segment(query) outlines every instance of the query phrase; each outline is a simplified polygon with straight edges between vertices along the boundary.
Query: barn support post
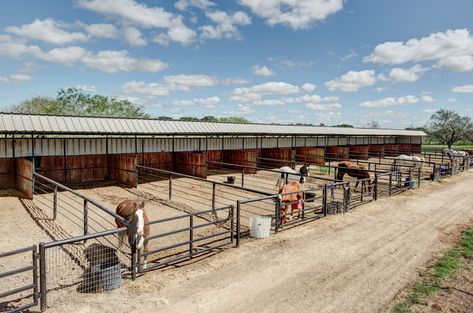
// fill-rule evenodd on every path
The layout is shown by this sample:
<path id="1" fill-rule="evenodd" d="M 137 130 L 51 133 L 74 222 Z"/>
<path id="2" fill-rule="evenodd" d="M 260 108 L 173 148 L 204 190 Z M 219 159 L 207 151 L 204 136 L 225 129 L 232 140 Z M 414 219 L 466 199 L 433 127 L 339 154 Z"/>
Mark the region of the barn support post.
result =
<path id="1" fill-rule="evenodd" d="M 376 201 L 378 198 L 378 175 L 379 174 L 375 173 L 374 184 L 374 200 Z"/>
<path id="2" fill-rule="evenodd" d="M 245 170 L 244 166 L 242 169 L 241 185 L 241 187 L 244 187 Z"/>
<path id="3" fill-rule="evenodd" d="M 53 199 L 53 220 L 56 220 L 57 214 L 57 186 L 56 184 L 54 188 Z"/>
<path id="4" fill-rule="evenodd" d="M 88 202 L 85 198 L 84 200 L 83 207 L 83 224 L 84 236 L 88 234 Z"/>
<path id="5" fill-rule="evenodd" d="M 301 208 L 302 212 L 301 217 L 303 221 L 305 218 L 305 203 L 304 198 L 305 200 L 306 196 L 305 192 L 303 192 L 303 196 L 301 200 Z"/>
<path id="6" fill-rule="evenodd" d="M 168 193 L 168 199 L 171 200 L 172 198 L 172 181 L 173 177 L 171 172 L 169 175 Z"/>
<path id="7" fill-rule="evenodd" d="M 328 167 L 328 175 L 330 175 L 331 167 L 331 159 L 329 159 L 329 160 L 328 164 L 329 162 Z"/>
<path id="8" fill-rule="evenodd" d="M 190 258 L 193 258 L 193 231 L 194 227 L 193 216 L 191 213 L 189 216 L 189 252 Z"/>
<path id="9" fill-rule="evenodd" d="M 45 245 L 42 241 L 39 245 L 40 270 L 40 277 L 39 282 L 40 286 L 39 290 L 40 296 L 40 308 L 41 312 L 45 311 L 47 307 L 47 287 L 46 289 L 47 284 L 46 267 L 46 262 Z"/>
<path id="10" fill-rule="evenodd" d="M 241 219 L 240 221 L 241 215 L 240 216 L 241 209 L 241 205 L 240 200 L 237 200 L 236 215 L 236 247 L 239 247 L 240 243 L 240 225 Z"/>

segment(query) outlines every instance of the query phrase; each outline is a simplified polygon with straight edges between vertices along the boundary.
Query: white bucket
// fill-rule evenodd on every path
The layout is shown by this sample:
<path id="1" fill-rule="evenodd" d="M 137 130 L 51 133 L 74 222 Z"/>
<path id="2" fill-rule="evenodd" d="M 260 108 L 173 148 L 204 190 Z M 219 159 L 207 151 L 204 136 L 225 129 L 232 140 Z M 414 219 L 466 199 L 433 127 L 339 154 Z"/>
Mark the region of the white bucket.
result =
<path id="1" fill-rule="evenodd" d="M 270 232 L 272 217 L 270 216 L 253 216 L 251 217 L 250 218 L 250 236 L 254 238 L 262 239 L 264 238 L 268 238 L 270 234 Z"/>

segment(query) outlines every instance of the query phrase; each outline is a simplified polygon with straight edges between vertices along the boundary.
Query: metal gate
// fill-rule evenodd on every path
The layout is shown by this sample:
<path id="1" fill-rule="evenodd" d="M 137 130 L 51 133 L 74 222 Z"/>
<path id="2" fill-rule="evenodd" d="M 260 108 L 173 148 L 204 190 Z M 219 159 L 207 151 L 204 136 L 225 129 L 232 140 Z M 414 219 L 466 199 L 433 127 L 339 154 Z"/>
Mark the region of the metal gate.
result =
<path id="1" fill-rule="evenodd" d="M 38 305 L 38 260 L 37 245 L 1 253 L 0 254 L 0 312 L 20 312 Z M 21 263 L 21 267 L 17 266 Z"/>

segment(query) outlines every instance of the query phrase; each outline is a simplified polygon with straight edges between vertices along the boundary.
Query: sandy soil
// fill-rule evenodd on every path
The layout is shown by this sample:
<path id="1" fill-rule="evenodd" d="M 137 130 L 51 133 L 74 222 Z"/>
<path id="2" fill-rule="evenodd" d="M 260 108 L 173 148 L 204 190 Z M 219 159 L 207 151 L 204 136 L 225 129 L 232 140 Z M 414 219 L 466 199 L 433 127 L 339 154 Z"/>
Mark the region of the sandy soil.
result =
<path id="1" fill-rule="evenodd" d="M 449 235 L 458 231 L 459 225 L 473 222 L 473 194 L 471 190 L 473 171 L 450 178 L 444 182 L 425 185 L 422 189 L 370 203 L 348 214 L 332 216 L 282 232 L 265 240 L 245 240 L 240 249 L 229 249 L 215 256 L 184 266 L 149 273 L 113 292 L 91 295 L 78 295 L 59 300 L 48 312 L 222 312 L 371 312 L 386 311 L 392 298 L 411 280 L 416 276 L 417 270 L 431 258 L 433 254 L 444 250 L 452 244 Z"/>

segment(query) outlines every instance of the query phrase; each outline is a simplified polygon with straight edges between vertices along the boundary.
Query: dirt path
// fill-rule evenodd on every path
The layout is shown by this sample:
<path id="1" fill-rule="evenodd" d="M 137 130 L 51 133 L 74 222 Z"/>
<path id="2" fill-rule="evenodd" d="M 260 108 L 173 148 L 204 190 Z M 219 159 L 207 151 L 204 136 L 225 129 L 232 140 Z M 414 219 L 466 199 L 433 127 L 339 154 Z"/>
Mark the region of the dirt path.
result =
<path id="1" fill-rule="evenodd" d="M 76 311 L 81 312 L 184 312 L 370 312 L 385 311 L 387 306 L 396 293 L 415 277 L 418 269 L 435 254 L 450 246 L 448 235 L 457 231 L 459 225 L 473 222 L 473 171 L 451 178 L 445 183 L 433 183 L 421 189 L 365 205 L 348 214 L 332 216 L 281 233 L 268 239 L 259 241 L 244 240 L 241 249 L 230 249 L 212 258 L 183 267 L 148 274 L 112 293 L 96 295 L 81 295 L 57 304 L 49 311 L 54 312 Z"/>

